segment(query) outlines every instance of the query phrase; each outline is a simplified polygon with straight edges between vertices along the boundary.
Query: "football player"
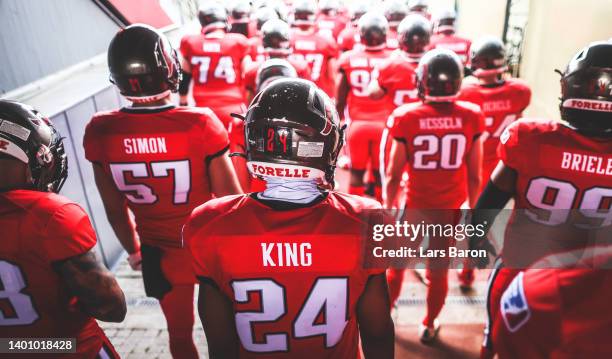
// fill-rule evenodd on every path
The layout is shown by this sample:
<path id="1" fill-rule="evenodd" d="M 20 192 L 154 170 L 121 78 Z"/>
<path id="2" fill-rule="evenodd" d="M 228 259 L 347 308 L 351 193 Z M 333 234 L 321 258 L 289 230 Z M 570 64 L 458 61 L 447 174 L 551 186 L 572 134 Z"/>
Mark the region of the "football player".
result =
<path id="1" fill-rule="evenodd" d="M 445 10 L 436 16 L 434 34 L 432 37 L 430 47 L 431 49 L 444 48 L 454 51 L 460 58 L 464 64 L 468 64 L 471 42 L 470 40 L 459 36 L 455 34 L 456 28 L 455 29 L 456 15 L 455 10 Z"/>
<path id="2" fill-rule="evenodd" d="M 287 23 L 279 19 L 271 19 L 263 25 L 261 30 L 262 34 L 262 45 L 264 49 L 265 59 L 254 63 L 251 64 L 244 74 L 244 81 L 247 94 L 247 100 L 249 101 L 255 96 L 257 85 L 256 81 L 258 72 L 264 60 L 272 58 L 278 58 L 285 59 L 291 63 L 300 78 L 311 79 L 311 73 L 307 62 L 303 59 L 290 57 L 292 52 L 290 36 L 290 28 Z"/>
<path id="3" fill-rule="evenodd" d="M 194 322 L 193 299 L 195 278 L 189 253 L 182 245 L 180 234 L 182 225 L 193 208 L 215 196 L 240 193 L 240 187 L 227 152 L 229 144 L 228 135 L 222 123 L 209 108 L 174 107 L 169 96 L 178 90 L 180 79 L 180 67 L 176 52 L 163 35 L 149 26 L 139 24 L 130 26 L 116 34 L 109 46 L 108 59 L 111 80 L 132 105 L 119 110 L 97 113 L 87 126 L 84 138 L 85 157 L 92 163 L 96 184 L 102 198 L 108 219 L 122 245 L 129 255 L 129 262 L 133 269 L 142 268 L 146 294 L 159 300 L 168 325 L 171 353 L 176 358 L 194 358 L 198 355 L 191 335 Z"/>
<path id="4" fill-rule="evenodd" d="M 212 109 L 227 129 L 231 120 L 230 113 L 243 113 L 246 109 L 242 81 L 244 68 L 250 64 L 250 58 L 248 54 L 248 39 L 242 35 L 235 33 L 227 33 L 228 25 L 228 14 L 224 7 L 214 2 L 209 2 L 198 10 L 198 18 L 202 27 L 201 34 L 185 36 L 181 41 L 180 48 L 182 56 L 181 64 L 183 71 L 183 77 L 179 87 L 180 104 L 184 106 L 188 104 L 188 97 L 189 87 L 192 79 L 194 80 L 193 91 L 193 97 L 197 107 L 207 107 Z"/>
<path id="5" fill-rule="evenodd" d="M 533 265 L 531 269 L 521 272 L 515 277 L 501 297 L 500 309 L 493 327 L 493 341 L 500 358 L 552 358 L 557 357 L 580 358 L 604 358 L 612 356 L 612 345 L 608 342 L 612 335 L 612 310 L 609 300 L 612 296 L 612 270 L 612 248 L 608 246 L 595 246 L 570 252 L 552 255 Z M 554 267 L 545 262 L 555 262 Z"/>
<path id="6" fill-rule="evenodd" d="M 368 11 L 369 7 L 369 3 L 364 0 L 358 0 L 351 3 L 349 10 L 350 17 L 350 21 L 344 29 L 339 34 L 337 42 L 338 42 L 339 50 L 343 52 L 347 51 L 352 50 L 355 44 L 360 42 L 359 32 L 358 27 L 358 22 L 361 17 Z"/>
<path id="7" fill-rule="evenodd" d="M 520 80 L 506 76 L 506 54 L 504 44 L 500 39 L 493 37 L 484 37 L 475 42 L 471 49 L 470 64 L 472 75 L 478 79 L 478 84 L 468 84 L 463 87 L 460 94 L 460 99 L 479 105 L 485 115 L 486 131 L 483 135 L 483 164 L 482 177 L 484 181 L 488 181 L 499 161 L 497 150 L 499 143 L 499 137 L 507 126 L 522 116 L 522 113 L 530 103 L 531 91 L 527 84 Z M 464 291 L 471 289 L 474 278 L 473 270 L 469 267 L 469 259 L 459 273 L 460 288 Z"/>
<path id="8" fill-rule="evenodd" d="M 431 15 L 429 11 L 428 1 L 426 0 L 409 0 L 408 3 L 408 8 L 410 13 L 418 14 L 423 16 L 429 20 L 431 20 Z"/>
<path id="9" fill-rule="evenodd" d="M 417 85 L 421 102 L 403 105 L 394 111 L 390 119 L 391 151 L 388 165 L 386 170 L 384 204 L 386 208 L 395 208 L 396 198 L 404 170 L 407 164 L 409 176 L 405 208 L 409 209 L 408 216 L 412 215 L 416 209 L 449 209 L 443 212 L 432 214 L 434 223 L 447 224 L 456 224 L 459 219 L 456 211 L 468 197 L 470 205 L 474 205 L 480 192 L 482 149 L 481 135 L 484 131 L 484 116 L 477 105 L 457 100 L 463 76 L 463 67 L 457 55 L 449 49 L 431 50 L 423 56 L 417 69 Z M 420 341 L 429 342 L 436 338 L 439 328 L 437 317 L 443 307 L 448 287 L 447 277 L 449 257 L 430 259 L 427 263 L 426 278 L 429 283 L 427 291 L 427 314 L 419 329 Z M 434 238 L 429 240 L 429 249 L 447 249 L 452 243 L 452 238 Z M 393 302 L 398 298 L 401 288 L 401 280 L 397 279 L 394 288 L 390 288 Z"/>
<path id="10" fill-rule="evenodd" d="M 364 269 L 360 254 L 366 239 L 362 234 L 364 220 L 360 217 L 368 209 L 381 209 L 375 201 L 324 189 L 333 187 L 336 160 L 343 142 L 343 131 L 333 104 L 327 95 L 312 82 L 300 79 L 281 79 L 273 82 L 256 96 L 246 114 L 246 152 L 249 172 L 266 180 L 266 189 L 261 192 L 212 200 L 195 210 L 184 228 L 183 236 L 193 255 L 200 284 L 198 307 L 206 335 L 210 357 L 222 358 L 279 356 L 294 358 L 359 358 L 359 340 L 366 358 L 392 358 L 394 350 L 394 330 L 389 311 L 389 301 L 383 269 Z"/>
<path id="11" fill-rule="evenodd" d="M 387 36 L 387 44 L 388 48 L 393 50 L 399 48 L 398 35 L 398 27 L 401 21 L 405 18 L 408 13 L 408 9 L 405 4 L 403 0 L 393 0 L 385 2 L 385 8 L 384 12 L 389 24 L 389 30 Z"/>
<path id="12" fill-rule="evenodd" d="M 383 15 L 374 12 L 370 12 L 360 17 L 359 24 L 360 38 L 364 48 L 356 48 L 341 55 L 338 64 L 338 86 L 336 94 L 336 107 L 341 116 L 345 117 L 349 123 L 348 136 L 348 147 L 350 159 L 350 168 L 351 175 L 349 193 L 360 195 L 365 194 L 364 175 L 369 165 L 373 173 L 375 184 L 375 196 L 381 199 L 381 184 L 378 172 L 379 150 L 380 142 L 386 119 L 392 111 L 391 106 L 383 99 L 373 100 L 368 97 L 368 87 L 373 75 L 374 69 L 389 57 L 391 51 L 386 48 L 386 34 L 388 30 L 388 22 Z M 346 108 L 348 116 L 345 116 Z"/>
<path id="13" fill-rule="evenodd" d="M 251 175 L 248 170 L 246 164 L 245 150 L 244 122 L 242 118 L 234 117 L 229 132 L 231 157 L 240 183 L 245 192 L 256 192 L 265 189 L 265 182 L 258 178 Z M 256 92 L 258 92 L 274 80 L 285 77 L 294 78 L 298 77 L 296 71 L 290 63 L 286 59 L 273 58 L 265 61 L 258 70 L 256 84 Z"/>
<path id="14" fill-rule="evenodd" d="M 494 323 L 502 294 L 519 271 L 545 256 L 559 251 L 582 248 L 588 245 L 593 232 L 610 226 L 612 184 L 612 42 L 595 42 L 579 51 L 570 61 L 565 71 L 561 73 L 561 95 L 560 112 L 562 121 L 544 120 L 520 120 L 510 125 L 500 137 L 501 144 L 498 150 L 501 159 L 482 194 L 474 211 L 473 223 L 492 223 L 501 209 L 513 198 L 515 202 L 512 218 L 506 229 L 502 253 L 490 280 L 488 303 L 489 315 L 488 323 Z M 495 349 L 491 344 L 488 330 L 482 357 L 492 357 Z M 469 244 L 473 248 L 491 248 L 488 241 L 472 237 Z M 484 259 L 475 264 L 482 267 L 487 263 Z M 580 211 L 580 216 L 573 214 L 571 209 Z M 537 235 L 537 241 L 531 240 Z"/>
<path id="15" fill-rule="evenodd" d="M 122 291 L 112 275 L 95 256 L 96 235 L 85 211 L 77 204 L 58 194 L 67 177 L 67 159 L 61 137 L 50 121 L 31 107 L 17 102 L 0 100 L 0 204 L 0 227 L 3 231 L 0 252 L 0 338 L 76 338 L 76 346 L 74 354 L 53 357 L 120 358 L 96 321 L 122 322 L 126 314 L 126 302 Z"/>
<path id="16" fill-rule="evenodd" d="M 311 73 L 311 79 L 331 97 L 335 96 L 335 81 L 334 77 L 335 69 L 335 60 L 338 55 L 338 47 L 335 41 L 316 32 L 316 4 L 309 0 L 303 0 L 294 5 L 294 24 L 297 28 L 291 33 L 291 42 L 293 51 L 291 57 L 298 58 L 308 63 Z"/>
<path id="17" fill-rule="evenodd" d="M 249 49 L 249 55 L 254 61 L 259 62 L 263 61 L 266 57 L 264 52 L 264 48 L 262 44 L 262 36 L 261 29 L 264 24 L 268 21 L 274 19 L 278 19 L 278 15 L 274 9 L 268 7 L 264 7 L 257 10 L 254 14 L 255 21 L 256 25 L 256 30 L 254 35 L 248 39 Z"/>
<path id="18" fill-rule="evenodd" d="M 340 13 L 340 9 L 341 5 L 339 0 L 321 0 L 319 3 L 319 14 L 316 20 L 317 22 L 318 30 L 320 34 L 333 40 L 334 42 L 337 41 L 338 36 L 342 30 L 346 27 L 349 22 L 347 18 Z"/>

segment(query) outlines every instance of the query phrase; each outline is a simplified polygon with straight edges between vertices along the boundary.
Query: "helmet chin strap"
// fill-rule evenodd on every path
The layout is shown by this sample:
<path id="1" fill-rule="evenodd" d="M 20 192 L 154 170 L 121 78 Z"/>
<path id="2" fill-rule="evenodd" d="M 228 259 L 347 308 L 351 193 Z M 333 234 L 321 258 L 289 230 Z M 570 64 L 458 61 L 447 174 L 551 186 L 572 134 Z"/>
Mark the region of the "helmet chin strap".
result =
<path id="1" fill-rule="evenodd" d="M 266 177 L 266 189 L 257 195 L 259 199 L 268 200 L 273 200 L 282 201 L 300 204 L 307 204 L 312 202 L 321 196 L 323 196 L 323 192 L 318 187 L 320 181 L 314 178 L 310 179 L 298 179 L 300 180 L 272 177 Z"/>

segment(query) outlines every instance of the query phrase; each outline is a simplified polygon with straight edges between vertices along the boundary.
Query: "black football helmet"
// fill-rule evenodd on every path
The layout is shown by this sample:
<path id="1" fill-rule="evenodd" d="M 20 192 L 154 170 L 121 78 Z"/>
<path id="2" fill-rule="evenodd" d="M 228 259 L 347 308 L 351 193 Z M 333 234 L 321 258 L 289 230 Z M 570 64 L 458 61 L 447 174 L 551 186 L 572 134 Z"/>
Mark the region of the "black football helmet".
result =
<path id="1" fill-rule="evenodd" d="M 442 33 L 449 34 L 455 33 L 456 13 L 454 10 L 448 9 L 443 11 L 436 16 L 435 23 L 435 28 L 434 30 L 437 35 Z"/>
<path id="2" fill-rule="evenodd" d="M 408 3 L 408 7 L 410 12 L 425 13 L 429 12 L 428 11 L 428 1 L 426 0 L 409 0 Z"/>
<path id="3" fill-rule="evenodd" d="M 68 175 L 68 162 L 61 136 L 49 120 L 32 107 L 15 101 L 0 100 L 0 152 L 28 164 L 31 176 L 31 188 L 38 191 L 59 193 Z"/>
<path id="4" fill-rule="evenodd" d="M 424 16 L 417 14 L 410 14 L 403 19 L 398 27 L 398 40 L 400 48 L 407 53 L 409 57 L 416 58 L 420 58 L 425 53 L 426 49 L 429 44 L 431 35 L 431 23 Z"/>
<path id="5" fill-rule="evenodd" d="M 487 36 L 475 41 L 470 50 L 470 69 L 473 76 L 480 78 L 498 75 L 499 82 L 503 82 L 503 79 L 501 75 L 507 71 L 506 58 L 506 52 L 504 43 L 498 38 L 491 36 Z"/>
<path id="6" fill-rule="evenodd" d="M 229 25 L 228 24 L 228 13 L 225 7 L 218 3 L 210 1 L 206 1 L 198 10 L 198 19 L 202 27 L 202 32 L 205 34 L 211 31 L 218 29 L 222 29 L 227 30 Z"/>
<path id="7" fill-rule="evenodd" d="M 405 18 L 408 13 L 408 9 L 403 0 L 392 0 L 385 2 L 385 8 L 384 13 L 390 27 L 393 28 L 397 28 L 401 21 Z"/>
<path id="8" fill-rule="evenodd" d="M 181 69 L 177 54 L 164 35 L 148 25 L 136 24 L 119 31 L 111 41 L 108 51 L 108 64 L 110 72 L 110 81 L 117 86 L 121 94 L 133 102 L 151 102 L 162 98 L 173 92 L 178 91 L 179 84 L 182 77 Z"/>
<path id="9" fill-rule="evenodd" d="M 267 21 L 275 19 L 279 19 L 278 15 L 274 9 L 267 7 L 263 7 L 259 9 L 254 13 L 254 17 L 256 21 L 256 24 L 257 30 L 260 30 Z"/>
<path id="10" fill-rule="evenodd" d="M 273 58 L 265 61 L 259 68 L 257 72 L 256 83 L 256 92 L 260 91 L 273 81 L 282 78 L 298 78 L 297 73 L 295 69 L 287 60 L 278 58 Z"/>
<path id="11" fill-rule="evenodd" d="M 426 53 L 421 59 L 417 68 L 417 84 L 419 96 L 423 101 L 432 102 L 451 102 L 455 100 L 460 90 L 463 77 L 463 66 L 461 61 L 457 55 L 452 51 L 447 49 L 435 49 Z"/>
<path id="12" fill-rule="evenodd" d="M 387 19 L 381 14 L 374 12 L 368 12 L 359 19 L 358 25 L 361 43 L 370 49 L 385 48 L 386 46 L 386 38 L 389 27 Z"/>
<path id="13" fill-rule="evenodd" d="M 279 19 L 273 19 L 266 22 L 261 28 L 262 38 L 262 45 L 266 53 L 273 56 L 278 55 L 287 55 L 291 52 L 290 37 L 290 28 L 287 23 Z"/>
<path id="14" fill-rule="evenodd" d="M 280 79 L 271 83 L 255 96 L 249 107 L 245 116 L 246 155 L 248 169 L 255 176 L 264 177 L 268 176 L 293 179 L 314 178 L 333 185 L 336 161 L 344 140 L 343 135 L 344 130 L 340 126 L 338 114 L 331 99 L 311 81 L 300 79 Z"/>
<path id="15" fill-rule="evenodd" d="M 588 136 L 612 138 L 612 42 L 596 42 L 590 44 L 579 52 L 571 59 L 564 72 L 561 73 L 561 97 L 560 110 L 562 119 L 578 131 Z"/>
<path id="16" fill-rule="evenodd" d="M 319 10 L 324 14 L 329 15 L 333 15 L 337 14 L 340 9 L 341 4 L 340 4 L 339 0 L 321 0 L 319 3 Z"/>
<path id="17" fill-rule="evenodd" d="M 232 5 L 230 13 L 233 22 L 242 22 L 249 23 L 249 17 L 251 9 L 251 6 L 247 0 L 238 0 Z"/>
<path id="18" fill-rule="evenodd" d="M 302 0 L 295 4 L 294 5 L 294 19 L 293 23 L 297 26 L 311 26 L 315 24 L 316 17 L 317 11 L 316 3 L 311 0 Z"/>

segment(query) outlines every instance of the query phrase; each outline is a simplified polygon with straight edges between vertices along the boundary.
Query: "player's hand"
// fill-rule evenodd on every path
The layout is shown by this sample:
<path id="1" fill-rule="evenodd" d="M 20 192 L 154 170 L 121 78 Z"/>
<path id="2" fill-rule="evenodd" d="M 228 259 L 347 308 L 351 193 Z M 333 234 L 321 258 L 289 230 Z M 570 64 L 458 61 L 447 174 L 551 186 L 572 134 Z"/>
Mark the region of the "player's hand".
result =
<path id="1" fill-rule="evenodd" d="M 486 268 L 490 261 L 490 258 L 494 258 L 498 256 L 495 248 L 489 240 L 485 237 L 480 237 L 474 236 L 469 239 L 468 246 L 470 250 L 480 250 L 484 249 L 487 253 L 487 257 L 475 257 L 471 258 L 471 261 L 474 266 L 480 269 Z"/>
<path id="2" fill-rule="evenodd" d="M 138 251 L 133 253 L 128 256 L 128 262 L 133 271 L 141 271 L 142 269 L 142 259 L 140 250 Z"/>

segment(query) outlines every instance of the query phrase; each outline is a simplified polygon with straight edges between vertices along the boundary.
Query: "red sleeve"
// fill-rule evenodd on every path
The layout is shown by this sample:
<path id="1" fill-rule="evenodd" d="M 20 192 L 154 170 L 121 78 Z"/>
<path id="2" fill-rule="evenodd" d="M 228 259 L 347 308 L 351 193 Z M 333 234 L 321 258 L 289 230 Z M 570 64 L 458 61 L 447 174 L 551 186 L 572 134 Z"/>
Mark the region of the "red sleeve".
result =
<path id="1" fill-rule="evenodd" d="M 96 118 L 95 115 L 86 126 L 85 133 L 83 139 L 83 145 L 85 154 L 85 158 L 91 162 L 99 162 L 101 157 L 101 146 L 98 145 L 97 140 L 99 138 L 99 134 L 96 133 L 96 128 L 94 123 Z"/>
<path id="2" fill-rule="evenodd" d="M 181 54 L 186 60 L 190 61 L 191 59 L 191 47 L 190 45 L 188 36 L 186 36 L 181 39 L 180 46 L 180 50 Z"/>
<path id="3" fill-rule="evenodd" d="M 406 143 L 408 141 L 407 136 L 407 132 L 405 128 L 406 121 L 405 118 L 405 114 L 400 113 L 401 107 L 394 111 L 388 120 L 387 125 L 390 129 L 390 135 L 392 138 Z"/>
<path id="4" fill-rule="evenodd" d="M 560 347 L 561 329 L 561 320 L 559 292 L 556 275 L 549 270 L 543 270 L 535 269 L 520 273 L 511 283 L 503 294 L 500 303 L 500 307 L 493 325 L 493 345 L 500 358 L 548 358 L 554 349 Z"/>
<path id="5" fill-rule="evenodd" d="M 517 170 L 521 167 L 520 163 L 523 156 L 519 142 L 521 135 L 522 125 L 522 121 L 516 121 L 508 126 L 504 131 L 500 137 L 500 143 L 498 146 L 498 155 L 505 165 L 514 169 Z"/>
<path id="6" fill-rule="evenodd" d="M 95 246 L 97 241 L 95 232 L 85 211 L 78 205 L 74 203 L 67 203 L 58 208 L 53 215 L 46 227 L 46 232 L 50 235 L 43 241 L 41 249 L 44 251 L 46 257 L 52 262 L 69 258 L 85 253 Z"/>
<path id="7" fill-rule="evenodd" d="M 217 260 L 216 249 L 212 240 L 206 236 L 206 231 L 201 229 L 217 214 L 213 211 L 207 210 L 207 204 L 195 209 L 184 226 L 182 230 L 183 241 L 191 253 L 193 260 L 193 265 L 196 277 L 200 280 L 210 279 L 219 286 L 222 279 L 218 276 L 219 270 L 219 265 Z"/>
<path id="8" fill-rule="evenodd" d="M 205 155 L 207 159 L 211 159 L 221 154 L 227 150 L 229 146 L 229 140 L 227 131 L 217 116 L 210 109 L 206 109 L 204 133 L 202 137 L 206 140 L 203 142 Z"/>
<path id="9" fill-rule="evenodd" d="M 344 52 L 339 58 L 337 66 L 338 70 L 341 70 L 346 73 L 348 72 L 349 62 L 349 54 L 348 52 Z"/>
<path id="10" fill-rule="evenodd" d="M 375 69 L 375 76 L 380 87 L 388 92 L 391 88 L 390 79 L 392 75 L 391 67 L 391 63 L 389 61 L 385 61 L 381 66 Z"/>
<path id="11" fill-rule="evenodd" d="M 339 48 L 337 43 L 333 41 L 328 41 L 328 57 L 334 58 L 338 57 L 339 52 Z"/>
<path id="12" fill-rule="evenodd" d="M 531 99 L 531 90 L 527 85 L 523 85 L 522 88 L 522 95 L 523 93 L 522 100 L 522 104 L 523 104 L 521 112 L 522 112 L 530 105 Z"/>
<path id="13" fill-rule="evenodd" d="M 475 117 L 476 115 L 474 130 L 475 131 L 474 136 L 478 136 L 482 134 L 486 131 L 485 118 L 485 117 L 484 113 L 480 110 L 475 112 Z"/>

